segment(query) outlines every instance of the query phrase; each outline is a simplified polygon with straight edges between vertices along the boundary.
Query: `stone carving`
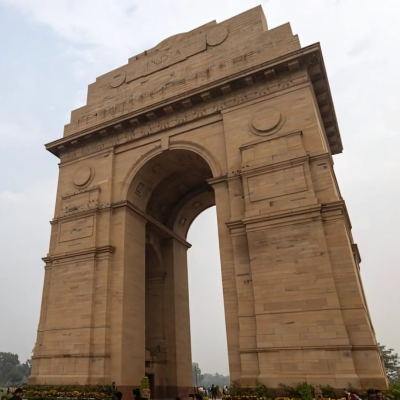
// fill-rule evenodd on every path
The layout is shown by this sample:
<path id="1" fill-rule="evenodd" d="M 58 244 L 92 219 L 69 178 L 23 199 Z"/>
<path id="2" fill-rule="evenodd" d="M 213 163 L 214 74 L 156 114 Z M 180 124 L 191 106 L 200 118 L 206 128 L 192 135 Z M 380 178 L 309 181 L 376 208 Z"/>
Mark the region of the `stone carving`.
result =
<path id="1" fill-rule="evenodd" d="M 121 90 L 113 94 L 104 94 L 104 88 L 111 88 L 110 84 L 101 85 L 98 81 L 92 86 L 88 98 L 88 105 L 71 114 L 71 123 L 65 126 L 65 136 L 78 132 L 82 128 L 92 126 L 106 119 L 103 107 L 99 107 L 98 100 L 106 95 L 109 100 L 107 104 L 111 104 L 113 98 L 116 104 L 119 99 L 133 97 L 132 103 L 127 102 L 120 112 L 124 114 L 163 100 L 167 96 L 181 95 L 197 88 L 204 83 L 216 82 L 229 73 L 243 71 L 252 66 L 258 65 L 279 56 L 287 54 L 288 50 L 298 50 L 300 46 L 297 36 L 292 34 L 289 25 L 283 25 L 275 30 L 251 29 L 243 35 L 228 34 L 227 24 L 211 25 L 174 37 L 143 53 L 131 58 L 125 67 L 126 75 L 125 82 L 130 84 L 121 86 Z M 211 51 L 213 46 L 219 45 L 224 42 L 224 51 L 218 52 L 210 51 L 213 56 L 207 54 L 207 46 Z M 242 28 L 231 21 L 229 25 L 229 33 Z M 241 43 L 239 47 L 236 43 L 231 47 L 235 40 Z M 155 74 L 150 80 L 149 74 Z M 111 77 L 100 78 L 106 80 Z M 262 25 L 258 20 L 257 24 Z"/>
<path id="2" fill-rule="evenodd" d="M 83 238 L 92 236 L 93 232 L 94 220 L 94 216 L 89 216 L 70 221 L 61 223 L 60 230 L 59 243 Z"/>
<path id="3" fill-rule="evenodd" d="M 97 185 L 93 187 L 84 189 L 71 194 L 65 194 L 62 198 L 62 203 L 61 210 L 59 216 L 63 216 L 77 214 L 85 211 L 97 209 L 99 205 L 98 200 L 100 189 Z"/>
<path id="4" fill-rule="evenodd" d="M 258 112 L 251 120 L 251 126 L 253 133 L 263 136 L 270 135 L 276 132 L 280 129 L 284 122 L 284 115 L 277 109 L 272 107 L 268 107 Z"/>
<path id="5" fill-rule="evenodd" d="M 78 168 L 73 177 L 73 182 L 76 187 L 81 188 L 87 186 L 90 182 L 93 175 L 93 172 L 91 167 L 87 165 L 85 165 Z"/>
<path id="6" fill-rule="evenodd" d="M 217 27 L 211 29 L 206 35 L 206 40 L 208 45 L 213 46 L 219 45 L 220 44 L 227 38 L 228 34 L 228 30 L 224 27 L 216 26 Z"/>
<path id="7" fill-rule="evenodd" d="M 70 160 L 112 147 L 136 140 L 142 137 L 152 134 L 184 124 L 188 122 L 197 120 L 206 116 L 216 114 L 222 110 L 262 97 L 280 90 L 300 84 L 306 81 L 307 77 L 305 76 L 300 80 L 295 81 L 291 79 L 284 83 L 282 83 L 277 80 L 275 85 L 271 85 L 269 81 L 265 85 L 261 85 L 256 89 L 248 87 L 239 94 L 233 93 L 222 98 L 209 105 L 193 107 L 190 111 L 179 112 L 157 120 L 131 128 L 126 129 L 117 137 L 110 138 L 103 142 L 93 146 L 82 147 L 81 151 L 67 151 L 64 156 L 66 160 Z M 284 116 L 281 114 L 281 120 L 277 127 L 272 131 L 266 133 L 269 135 L 278 131 L 284 122 Z M 126 104 L 113 106 L 113 112 L 109 111 L 110 115 L 118 114 L 115 109 L 123 110 Z M 255 134 L 262 136 L 268 136 L 255 130 L 250 123 L 250 130 Z"/>
<path id="8" fill-rule="evenodd" d="M 115 88 L 121 85 L 125 82 L 126 74 L 124 69 L 118 71 L 112 78 L 110 85 L 112 88 Z"/>

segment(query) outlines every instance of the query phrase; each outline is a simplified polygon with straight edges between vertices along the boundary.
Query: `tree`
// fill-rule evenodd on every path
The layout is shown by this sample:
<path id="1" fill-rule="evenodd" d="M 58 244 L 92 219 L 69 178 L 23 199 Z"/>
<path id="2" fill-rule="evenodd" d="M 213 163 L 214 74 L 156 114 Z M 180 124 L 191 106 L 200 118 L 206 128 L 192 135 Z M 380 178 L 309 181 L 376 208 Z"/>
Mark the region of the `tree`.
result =
<path id="1" fill-rule="evenodd" d="M 216 373 L 214 375 L 207 373 L 202 373 L 197 363 L 192 363 L 192 373 L 193 385 L 196 386 L 196 373 L 197 375 L 197 386 L 202 386 L 208 388 L 213 384 L 216 386 L 230 386 L 230 377 L 226 376 Z"/>
<path id="2" fill-rule="evenodd" d="M 400 360 L 398 354 L 394 352 L 392 348 L 386 349 L 386 345 L 381 345 L 378 343 L 379 350 L 383 359 L 386 372 L 388 378 L 390 383 L 400 383 Z"/>
<path id="3" fill-rule="evenodd" d="M 192 381 L 194 386 L 200 386 L 201 376 L 201 370 L 199 367 L 198 363 L 192 363 Z"/>
<path id="4" fill-rule="evenodd" d="M 27 360 L 26 363 L 21 364 L 18 355 L 12 353 L 0 352 L 0 386 L 10 386 L 19 385 L 27 382 L 31 372 L 31 360 Z"/>

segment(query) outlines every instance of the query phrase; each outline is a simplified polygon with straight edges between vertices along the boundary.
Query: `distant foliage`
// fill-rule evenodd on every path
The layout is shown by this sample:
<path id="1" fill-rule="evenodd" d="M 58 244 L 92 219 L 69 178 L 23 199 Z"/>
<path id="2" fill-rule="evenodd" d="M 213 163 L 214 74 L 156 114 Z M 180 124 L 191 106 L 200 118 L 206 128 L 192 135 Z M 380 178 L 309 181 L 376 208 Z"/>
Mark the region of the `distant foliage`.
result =
<path id="1" fill-rule="evenodd" d="M 394 383 L 390 384 L 390 390 L 393 400 L 400 400 L 400 383 Z"/>
<path id="2" fill-rule="evenodd" d="M 31 360 L 27 360 L 26 362 L 22 364 L 20 363 L 18 355 L 16 354 L 4 352 L 0 352 L 0 386 L 17 386 L 26 383 L 31 373 Z"/>
<path id="3" fill-rule="evenodd" d="M 385 345 L 378 344 L 380 352 L 382 356 L 387 376 L 391 384 L 400 384 L 400 362 L 399 355 L 392 349 L 387 349 Z"/>
<path id="4" fill-rule="evenodd" d="M 221 387 L 230 385 L 230 377 L 222 375 L 218 373 L 213 374 L 207 373 L 202 373 L 200 368 L 197 363 L 192 363 L 192 374 L 193 386 L 196 386 L 196 374 L 197 376 L 197 386 L 202 386 L 208 388 L 212 385 Z"/>

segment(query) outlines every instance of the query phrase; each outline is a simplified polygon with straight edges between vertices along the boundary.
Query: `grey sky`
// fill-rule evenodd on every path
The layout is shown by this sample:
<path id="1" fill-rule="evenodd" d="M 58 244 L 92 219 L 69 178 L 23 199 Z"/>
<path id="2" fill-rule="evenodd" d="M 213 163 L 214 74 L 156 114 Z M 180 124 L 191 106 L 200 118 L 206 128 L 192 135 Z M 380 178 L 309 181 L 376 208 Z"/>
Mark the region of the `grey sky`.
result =
<path id="1" fill-rule="evenodd" d="M 400 351 L 398 307 L 400 303 L 399 235 L 400 163 L 400 84 L 399 75 L 400 1 L 353 0 L 349 1 L 331 0 L 195 0 L 142 0 L 0 0 L 0 255 L 0 351 L 18 352 L 23 360 L 29 357 L 35 341 L 43 280 L 43 263 L 41 259 L 48 251 L 50 224 L 53 214 L 58 171 L 56 158 L 44 150 L 43 144 L 62 136 L 63 125 L 69 122 L 70 111 L 85 104 L 87 86 L 98 76 L 127 62 L 128 58 L 152 47 L 168 36 L 189 30 L 215 19 L 219 22 L 262 3 L 270 29 L 290 21 L 294 33 L 299 34 L 302 46 L 321 42 L 344 146 L 344 153 L 335 157 L 336 174 L 353 223 L 353 234 L 362 256 L 361 270 L 372 318 L 379 341 Z M 194 245 L 189 256 L 190 290 L 193 354 L 204 371 L 227 373 L 227 357 L 215 215 L 213 208 L 200 216 L 189 233 L 189 239 Z"/>

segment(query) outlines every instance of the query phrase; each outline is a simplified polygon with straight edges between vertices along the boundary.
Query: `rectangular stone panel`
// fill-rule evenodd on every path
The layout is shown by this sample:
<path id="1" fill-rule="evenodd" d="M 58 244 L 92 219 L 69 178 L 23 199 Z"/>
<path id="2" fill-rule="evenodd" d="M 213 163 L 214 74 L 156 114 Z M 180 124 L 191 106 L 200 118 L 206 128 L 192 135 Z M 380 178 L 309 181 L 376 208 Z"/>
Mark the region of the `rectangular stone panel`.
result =
<path id="1" fill-rule="evenodd" d="M 304 173 L 304 167 L 302 165 L 290 168 L 289 168 L 248 178 L 248 186 L 250 201 L 253 202 L 279 197 L 300 192 L 307 191 L 307 185 Z"/>
<path id="2" fill-rule="evenodd" d="M 47 303 L 47 308 L 46 329 L 50 330 L 73 329 L 76 336 L 78 328 L 89 327 L 91 324 L 91 319 L 92 309 L 94 260 L 88 260 L 90 259 L 63 264 L 57 267 L 53 266 L 51 273 L 50 291 Z M 81 342 L 77 340 L 73 343 L 77 344 Z"/>
<path id="3" fill-rule="evenodd" d="M 277 314 L 271 314 L 257 315 L 257 348 L 266 348 L 294 346 L 314 346 L 349 345 L 348 336 L 342 318 L 340 310 L 322 310 L 306 311 L 288 312 Z"/>
<path id="4" fill-rule="evenodd" d="M 275 138 L 264 138 L 258 142 L 242 146 L 240 149 L 241 153 L 243 167 L 255 167 L 261 165 L 273 164 L 295 158 L 302 157 L 307 155 L 302 142 L 302 134 L 301 130 L 296 132 L 292 132 L 283 136 Z"/>
<path id="5" fill-rule="evenodd" d="M 93 234 L 94 219 L 92 215 L 87 217 L 79 218 L 79 219 L 62 223 L 60 227 L 60 238 L 59 242 L 65 242 L 73 240 L 92 236 Z"/>

